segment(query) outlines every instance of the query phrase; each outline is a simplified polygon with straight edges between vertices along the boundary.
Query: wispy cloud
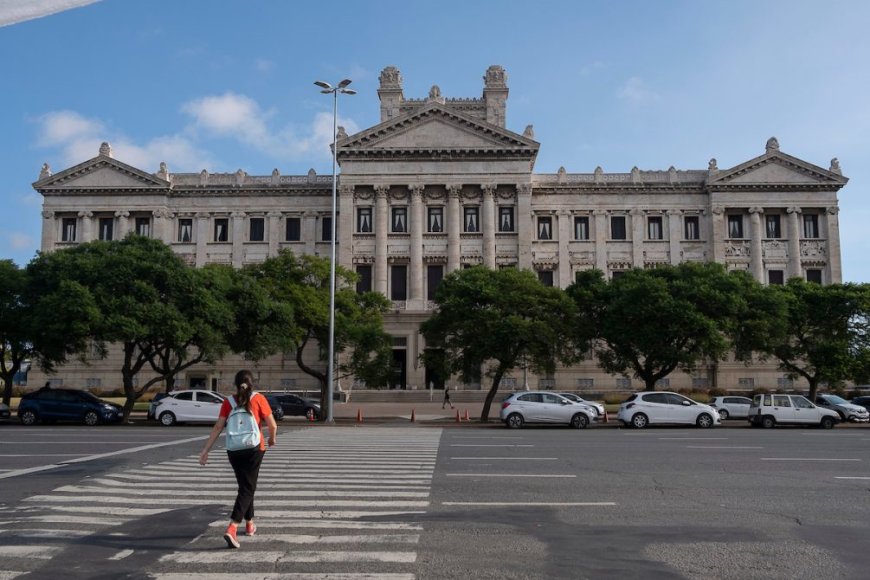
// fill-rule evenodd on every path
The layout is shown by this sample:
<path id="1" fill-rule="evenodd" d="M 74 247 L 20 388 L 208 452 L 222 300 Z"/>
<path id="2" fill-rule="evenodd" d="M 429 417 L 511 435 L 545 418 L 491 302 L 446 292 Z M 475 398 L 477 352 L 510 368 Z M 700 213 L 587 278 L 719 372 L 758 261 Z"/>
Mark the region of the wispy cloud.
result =
<path id="1" fill-rule="evenodd" d="M 0 4 L 0 27 L 46 16 L 66 10 L 83 6 L 93 3 L 99 0 L 3 0 Z"/>
<path id="2" fill-rule="evenodd" d="M 631 77 L 617 90 L 617 98 L 634 103 L 640 103 L 657 100 L 660 98 L 658 94 L 647 86 L 647 84 L 639 77 Z"/>
<path id="3" fill-rule="evenodd" d="M 19 232 L 8 232 L 6 235 L 10 248 L 14 250 L 26 250 L 34 248 L 37 244 L 33 236 Z"/>

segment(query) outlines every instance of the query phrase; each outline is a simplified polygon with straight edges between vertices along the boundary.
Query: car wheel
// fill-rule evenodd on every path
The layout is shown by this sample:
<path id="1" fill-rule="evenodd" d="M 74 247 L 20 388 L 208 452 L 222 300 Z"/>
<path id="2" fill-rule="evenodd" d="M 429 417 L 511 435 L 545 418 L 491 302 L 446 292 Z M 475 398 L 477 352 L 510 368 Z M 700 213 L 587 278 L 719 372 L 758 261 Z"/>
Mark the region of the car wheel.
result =
<path id="1" fill-rule="evenodd" d="M 29 426 L 33 425 L 37 422 L 38 418 L 35 412 L 29 410 L 22 412 L 19 418 L 21 423 L 24 425 Z"/>
<path id="2" fill-rule="evenodd" d="M 570 425 L 576 429 L 584 429 L 588 426 L 589 422 L 588 418 L 585 414 L 581 413 L 577 413 L 572 417 Z"/>
<path id="3" fill-rule="evenodd" d="M 514 413 L 509 415 L 506 421 L 507 427 L 514 429 L 522 428 L 524 422 L 523 418 L 519 413 Z"/>
<path id="4" fill-rule="evenodd" d="M 273 412 L 274 417 L 276 420 L 280 420 L 284 417 L 284 413 L 282 409 L 278 409 Z"/>
<path id="5" fill-rule="evenodd" d="M 726 409 L 723 409 L 719 410 L 720 419 L 723 420 L 727 420 L 729 417 L 729 413 Z"/>
<path id="6" fill-rule="evenodd" d="M 631 426 L 638 429 L 642 429 L 647 427 L 649 423 L 647 416 L 641 413 L 639 413 L 634 415 L 631 419 Z"/>
<path id="7" fill-rule="evenodd" d="M 168 412 L 168 411 L 161 414 L 159 418 L 160 423 L 165 426 L 173 426 L 176 422 L 176 418 L 172 412 Z"/>
<path id="8" fill-rule="evenodd" d="M 708 413 L 703 413 L 697 417 L 696 423 L 697 427 L 702 428 L 711 428 L 714 424 L 714 420 Z"/>
<path id="9" fill-rule="evenodd" d="M 310 421 L 314 421 L 318 420 L 318 415 L 315 409 L 311 408 L 309 408 L 305 410 L 305 414 L 306 418 Z"/>
<path id="10" fill-rule="evenodd" d="M 775 419 L 771 416 L 766 416 L 762 418 L 761 425 L 762 427 L 767 429 L 772 428 L 774 427 L 776 423 Z"/>
<path id="11" fill-rule="evenodd" d="M 824 429 L 830 429 L 834 427 L 834 421 L 832 417 L 826 416 L 821 419 L 820 423 L 820 427 Z"/>
<path id="12" fill-rule="evenodd" d="M 88 426 L 96 426 L 99 422 L 99 417 L 97 413 L 93 411 L 89 411 L 84 414 L 83 420 L 84 424 Z"/>

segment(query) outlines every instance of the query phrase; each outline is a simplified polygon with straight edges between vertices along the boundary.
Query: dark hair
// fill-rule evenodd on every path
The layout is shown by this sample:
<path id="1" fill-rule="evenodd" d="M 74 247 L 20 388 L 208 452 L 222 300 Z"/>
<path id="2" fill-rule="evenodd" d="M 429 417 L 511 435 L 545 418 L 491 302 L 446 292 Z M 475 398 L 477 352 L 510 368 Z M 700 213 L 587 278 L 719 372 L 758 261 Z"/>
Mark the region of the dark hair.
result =
<path id="1" fill-rule="evenodd" d="M 251 396 L 255 387 L 253 374 L 249 370 L 245 369 L 237 372 L 235 376 L 234 383 L 236 387 L 236 393 L 235 397 L 237 406 L 243 406 L 247 411 L 251 411 L 249 405 Z"/>

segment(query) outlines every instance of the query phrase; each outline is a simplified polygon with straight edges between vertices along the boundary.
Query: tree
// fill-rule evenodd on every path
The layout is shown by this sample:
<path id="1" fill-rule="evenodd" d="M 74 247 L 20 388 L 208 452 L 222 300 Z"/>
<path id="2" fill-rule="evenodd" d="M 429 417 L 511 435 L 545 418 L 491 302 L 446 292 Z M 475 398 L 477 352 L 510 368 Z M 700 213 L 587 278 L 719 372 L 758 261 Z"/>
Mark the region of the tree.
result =
<path id="1" fill-rule="evenodd" d="M 491 405 L 503 376 L 525 362 L 535 371 L 553 372 L 557 361 L 568 363 L 574 360 L 578 351 L 571 339 L 570 329 L 573 319 L 573 304 L 560 289 L 543 286 L 533 273 L 512 268 L 496 270 L 476 267 L 448 274 L 440 285 L 435 295 L 436 312 L 420 326 L 429 348 L 424 356 L 427 364 L 441 364 L 445 374 L 458 374 L 465 380 L 486 363 L 490 363 L 485 376 L 493 378 L 480 417 L 481 422 L 487 422 Z"/>
<path id="2" fill-rule="evenodd" d="M 768 286 L 773 300 L 780 300 L 784 306 L 783 324 L 778 333 L 771 333 L 757 347 L 761 352 L 777 358 L 781 368 L 792 377 L 802 377 L 809 383 L 809 399 L 814 399 L 820 385 L 824 383 L 833 386 L 862 373 L 862 368 L 868 359 L 870 348 L 870 336 L 867 331 L 868 306 L 870 302 L 870 289 L 865 285 L 849 284 L 821 285 L 793 277 L 785 286 Z"/>
<path id="3" fill-rule="evenodd" d="M 745 274 L 730 274 L 719 264 L 684 263 L 677 266 L 665 266 L 649 270 L 633 269 L 607 283 L 596 273 L 582 274 L 567 291 L 577 304 L 578 318 L 576 328 L 593 327 L 597 338 L 594 348 L 600 366 L 609 373 L 630 373 L 644 382 L 645 390 L 653 390 L 657 382 L 679 368 L 689 373 L 702 360 L 720 361 L 730 350 L 734 339 L 742 332 L 754 336 L 756 331 L 752 325 L 739 323 L 740 316 L 750 317 L 743 289 L 749 284 Z"/>
<path id="4" fill-rule="evenodd" d="M 295 361 L 300 370 L 317 380 L 320 386 L 322 407 L 325 408 L 328 389 L 327 365 L 325 361 L 329 334 L 329 260 L 311 255 L 296 256 L 291 251 L 285 250 L 260 264 L 247 267 L 246 272 L 254 284 L 262 288 L 275 310 L 283 313 L 282 317 L 290 320 L 277 329 L 271 321 L 261 330 L 265 338 L 259 342 L 262 346 L 257 355 L 273 354 L 282 350 L 295 352 Z M 357 275 L 337 266 L 336 280 L 334 340 L 336 356 L 348 349 L 352 350 L 349 357 L 338 357 L 341 362 L 336 377 L 353 375 L 373 386 L 384 384 L 388 376 L 392 345 L 390 337 L 383 331 L 383 315 L 390 303 L 379 293 L 357 293 L 353 285 Z M 315 343 L 322 352 L 319 358 L 324 361 L 323 367 L 312 366 L 306 359 L 307 348 Z"/>

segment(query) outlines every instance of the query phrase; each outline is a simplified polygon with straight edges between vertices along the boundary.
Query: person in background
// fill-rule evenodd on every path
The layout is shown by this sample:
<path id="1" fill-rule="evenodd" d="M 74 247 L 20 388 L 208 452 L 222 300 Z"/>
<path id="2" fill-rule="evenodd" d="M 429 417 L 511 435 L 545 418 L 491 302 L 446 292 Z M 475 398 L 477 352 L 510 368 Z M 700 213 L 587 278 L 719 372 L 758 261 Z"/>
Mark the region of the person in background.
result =
<path id="1" fill-rule="evenodd" d="M 444 395 L 444 399 L 442 405 L 442 409 L 444 409 L 446 405 L 449 405 L 452 410 L 454 407 L 450 399 L 450 391 L 449 386 L 445 385 Z"/>
<path id="2" fill-rule="evenodd" d="M 224 537 L 229 548 L 240 548 L 237 536 L 237 531 L 243 517 L 246 521 L 245 530 L 246 535 L 251 536 L 255 534 L 256 528 L 254 521 L 254 496 L 256 489 L 259 471 L 266 449 L 264 438 L 261 433 L 258 445 L 252 448 L 227 451 L 229 461 L 234 471 L 238 486 L 237 496 Z M 265 421 L 269 431 L 268 447 L 275 446 L 277 425 L 266 397 L 254 391 L 255 384 L 253 374 L 248 370 L 241 370 L 235 376 L 236 393 L 234 397 L 235 406 L 244 408 L 253 415 L 257 425 Z M 217 421 L 200 455 L 199 461 L 204 467 L 208 460 L 208 454 L 224 427 L 232 409 L 229 399 L 225 399 L 221 407 Z"/>

